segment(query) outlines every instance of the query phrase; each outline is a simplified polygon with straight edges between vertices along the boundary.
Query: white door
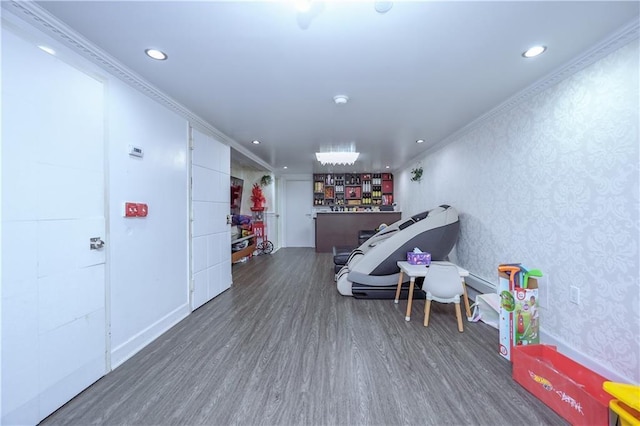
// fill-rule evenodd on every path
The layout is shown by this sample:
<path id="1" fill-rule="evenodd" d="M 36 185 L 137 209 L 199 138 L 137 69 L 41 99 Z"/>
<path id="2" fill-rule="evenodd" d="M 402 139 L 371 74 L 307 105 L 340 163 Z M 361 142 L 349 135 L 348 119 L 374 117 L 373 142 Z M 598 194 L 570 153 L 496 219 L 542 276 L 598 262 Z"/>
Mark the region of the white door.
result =
<path id="1" fill-rule="evenodd" d="M 285 207 L 284 230 L 284 247 L 315 247 L 315 234 L 314 221 L 312 215 L 312 195 L 311 197 L 312 184 L 312 180 L 287 180 L 285 183 Z"/>
<path id="2" fill-rule="evenodd" d="M 195 309 L 230 287 L 232 278 L 231 271 L 230 226 L 227 222 L 227 217 L 230 213 L 230 148 L 212 137 L 192 128 L 191 135 L 191 247 L 191 309 Z"/>
<path id="3" fill-rule="evenodd" d="M 103 83 L 37 48 L 35 44 L 18 36 L 3 26 L 2 35 L 2 377 L 2 424 L 36 424 L 107 372 L 105 290 L 105 248 L 97 248 L 105 241 L 104 146 L 104 88 Z M 98 238 L 93 250 L 89 247 L 92 236 Z"/>

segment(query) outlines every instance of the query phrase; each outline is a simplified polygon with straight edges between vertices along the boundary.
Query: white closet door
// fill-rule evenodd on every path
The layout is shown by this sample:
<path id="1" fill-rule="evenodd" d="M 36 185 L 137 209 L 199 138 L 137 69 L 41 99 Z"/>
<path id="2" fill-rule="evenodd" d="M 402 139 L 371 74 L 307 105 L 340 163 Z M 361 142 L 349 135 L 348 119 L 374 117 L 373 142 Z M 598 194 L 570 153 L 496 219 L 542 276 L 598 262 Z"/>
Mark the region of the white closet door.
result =
<path id="1" fill-rule="evenodd" d="M 227 223 L 227 217 L 230 212 L 230 147 L 197 130 L 192 129 L 191 182 L 191 306 L 194 310 L 230 287 L 232 278 L 231 274 L 230 227 Z"/>
<path id="2" fill-rule="evenodd" d="M 284 229 L 284 247 L 315 247 L 315 226 L 312 214 L 312 200 L 310 196 L 313 183 L 310 179 L 308 180 L 289 180 L 285 181 L 285 206 Z"/>
<path id="3" fill-rule="evenodd" d="M 2 424 L 35 424 L 106 373 L 105 252 L 104 248 L 90 249 L 90 237 L 106 241 L 104 211 L 104 88 L 101 82 L 41 50 L 4 27 L 2 33 L 2 338 Z"/>

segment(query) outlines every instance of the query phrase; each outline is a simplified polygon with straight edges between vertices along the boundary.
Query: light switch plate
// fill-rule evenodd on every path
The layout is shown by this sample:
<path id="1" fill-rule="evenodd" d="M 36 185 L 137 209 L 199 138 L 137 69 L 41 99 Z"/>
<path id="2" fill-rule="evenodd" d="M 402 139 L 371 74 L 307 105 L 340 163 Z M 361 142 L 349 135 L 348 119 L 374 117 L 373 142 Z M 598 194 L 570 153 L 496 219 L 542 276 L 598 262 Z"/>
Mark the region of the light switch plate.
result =
<path id="1" fill-rule="evenodd" d="M 129 145 L 129 155 L 132 156 L 142 158 L 144 154 L 142 148 L 137 146 Z"/>

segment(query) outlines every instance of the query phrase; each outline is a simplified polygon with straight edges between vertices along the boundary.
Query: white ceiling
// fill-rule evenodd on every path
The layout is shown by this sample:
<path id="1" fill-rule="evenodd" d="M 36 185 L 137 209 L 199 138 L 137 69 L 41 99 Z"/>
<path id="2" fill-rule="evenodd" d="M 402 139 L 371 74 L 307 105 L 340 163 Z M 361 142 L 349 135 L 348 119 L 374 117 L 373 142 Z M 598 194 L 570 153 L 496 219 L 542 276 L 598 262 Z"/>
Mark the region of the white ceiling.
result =
<path id="1" fill-rule="evenodd" d="M 100 48 L 230 138 L 233 145 L 276 173 L 307 173 L 327 170 L 314 160 L 314 151 L 352 145 L 361 153 L 361 159 L 348 170 L 377 171 L 389 165 L 393 171 L 412 162 L 424 152 L 499 105 L 562 68 L 623 27 L 639 22 L 638 1 L 607 2 L 442 1 L 396 2 L 386 14 L 376 13 L 373 2 L 315 2 L 309 14 L 296 12 L 293 2 L 149 1 L 45 1 L 38 4 Z M 525 60 L 520 54 L 534 43 L 549 46 L 545 55 Z M 163 63 L 149 59 L 143 52 L 148 47 L 162 49 L 170 57 Z M 347 105 L 334 105 L 333 96 L 344 93 L 351 98 Z M 253 139 L 261 140 L 261 145 L 251 145 Z M 416 139 L 424 139 L 428 142 L 417 145 Z"/>

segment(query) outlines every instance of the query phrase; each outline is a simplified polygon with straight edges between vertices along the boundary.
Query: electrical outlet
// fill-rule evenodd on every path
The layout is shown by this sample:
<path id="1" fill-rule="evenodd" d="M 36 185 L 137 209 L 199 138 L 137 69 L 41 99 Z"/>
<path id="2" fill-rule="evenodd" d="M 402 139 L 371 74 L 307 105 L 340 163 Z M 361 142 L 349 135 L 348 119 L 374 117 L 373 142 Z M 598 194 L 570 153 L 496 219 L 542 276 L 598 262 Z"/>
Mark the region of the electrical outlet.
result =
<path id="1" fill-rule="evenodd" d="M 570 286 L 570 288 L 569 301 L 575 304 L 579 305 L 580 303 L 580 290 L 578 287 L 574 286 Z"/>
<path id="2" fill-rule="evenodd" d="M 124 217 L 130 218 L 132 217 L 136 217 L 138 213 L 138 207 L 137 203 L 127 202 L 125 202 L 124 207 Z"/>
<path id="3" fill-rule="evenodd" d="M 136 204 L 137 210 L 137 217 L 146 217 L 148 214 L 148 205 L 145 203 L 138 203 Z"/>

